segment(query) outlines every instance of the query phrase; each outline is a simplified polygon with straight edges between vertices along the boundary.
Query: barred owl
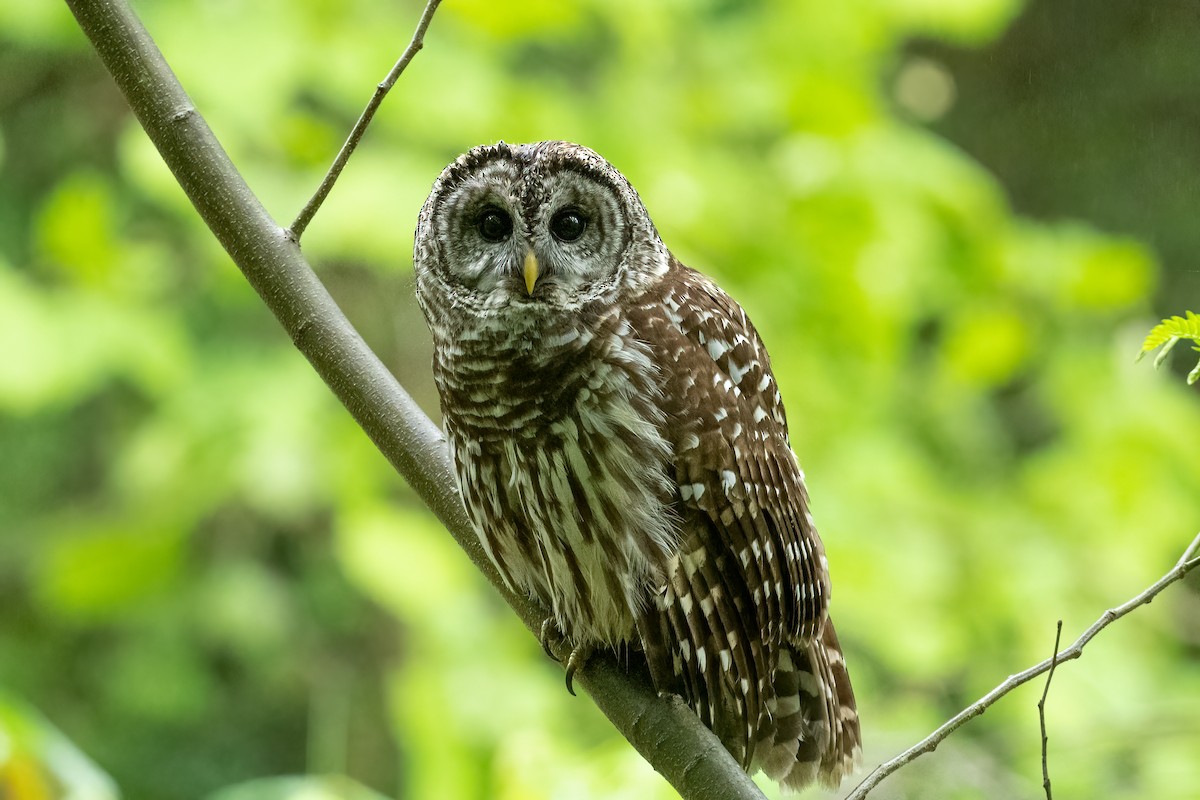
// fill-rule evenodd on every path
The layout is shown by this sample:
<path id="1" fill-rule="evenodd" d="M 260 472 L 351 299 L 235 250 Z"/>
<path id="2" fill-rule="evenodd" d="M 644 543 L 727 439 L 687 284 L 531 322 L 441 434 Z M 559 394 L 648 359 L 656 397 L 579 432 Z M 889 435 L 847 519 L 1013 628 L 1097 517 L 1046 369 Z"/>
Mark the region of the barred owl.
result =
<path id="1" fill-rule="evenodd" d="M 860 729 L 852 688 L 828 609 L 830 586 L 824 549 L 815 529 L 799 464 L 790 446 L 784 410 L 763 344 L 742 308 L 713 282 L 672 257 L 628 180 L 595 152 L 569 142 L 476 147 L 444 169 L 419 215 L 414 254 L 418 299 L 434 339 L 434 374 L 459 488 L 482 547 L 510 588 L 537 598 L 553 613 L 548 625 L 575 647 L 567 675 L 591 648 L 620 648 L 643 655 L 657 691 L 681 695 L 748 771 L 760 769 L 793 790 L 816 780 L 834 786 L 851 770 L 860 750 Z"/>

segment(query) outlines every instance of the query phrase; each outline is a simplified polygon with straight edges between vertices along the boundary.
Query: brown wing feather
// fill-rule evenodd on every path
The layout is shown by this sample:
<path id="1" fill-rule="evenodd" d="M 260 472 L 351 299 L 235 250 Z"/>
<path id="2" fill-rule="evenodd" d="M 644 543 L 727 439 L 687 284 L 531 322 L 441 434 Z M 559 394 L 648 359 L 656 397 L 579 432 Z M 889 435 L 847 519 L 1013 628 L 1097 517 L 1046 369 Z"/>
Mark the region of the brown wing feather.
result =
<path id="1" fill-rule="evenodd" d="M 829 592 L 823 547 L 813 528 L 801 471 L 789 445 L 786 419 L 765 348 L 742 309 L 706 277 L 675 262 L 661 284 L 630 312 L 636 336 L 649 343 L 660 361 L 667 415 L 665 437 L 674 447 L 678 513 L 683 525 L 678 558 L 671 568 L 668 585 L 638 623 L 653 677 L 661 691 L 682 691 L 733 752 L 749 765 L 757 739 L 776 731 L 770 719 L 780 648 L 807 644 L 821 633 Z"/>

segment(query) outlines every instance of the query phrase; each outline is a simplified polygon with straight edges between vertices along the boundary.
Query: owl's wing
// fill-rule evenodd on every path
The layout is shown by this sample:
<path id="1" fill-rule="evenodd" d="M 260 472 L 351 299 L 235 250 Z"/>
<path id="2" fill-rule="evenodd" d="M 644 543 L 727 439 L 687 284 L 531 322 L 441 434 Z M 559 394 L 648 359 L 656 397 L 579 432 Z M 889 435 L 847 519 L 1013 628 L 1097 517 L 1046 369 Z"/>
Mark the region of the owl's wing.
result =
<path id="1" fill-rule="evenodd" d="M 658 289 L 643 296 L 630 315 L 637 334 L 652 345 L 662 373 L 667 419 L 665 437 L 674 447 L 681 538 L 678 553 L 668 567 L 667 583 L 639 619 L 639 632 L 657 688 L 688 697 L 702 718 L 748 766 L 756 743 L 781 714 L 775 685 L 782 652 L 785 663 L 821 635 L 829 592 L 826 559 L 810 515 L 802 471 L 790 447 L 784 410 L 765 349 L 742 308 L 706 277 L 675 262 Z"/>

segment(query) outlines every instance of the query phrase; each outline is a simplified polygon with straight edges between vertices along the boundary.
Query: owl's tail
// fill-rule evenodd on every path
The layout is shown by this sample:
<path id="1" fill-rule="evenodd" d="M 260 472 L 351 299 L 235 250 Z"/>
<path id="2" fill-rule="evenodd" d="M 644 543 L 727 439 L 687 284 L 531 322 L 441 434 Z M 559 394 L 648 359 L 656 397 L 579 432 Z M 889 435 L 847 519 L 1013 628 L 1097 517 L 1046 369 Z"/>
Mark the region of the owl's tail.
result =
<path id="1" fill-rule="evenodd" d="M 813 642 L 781 650 L 774 681 L 775 697 L 767 703 L 774 722 L 769 739 L 761 742 L 756 750 L 756 765 L 787 789 L 798 790 L 817 780 L 830 787 L 836 787 L 853 769 L 861 756 L 861 732 L 855 700 L 839 642 L 831 620 L 826 620 L 821 637 Z"/>

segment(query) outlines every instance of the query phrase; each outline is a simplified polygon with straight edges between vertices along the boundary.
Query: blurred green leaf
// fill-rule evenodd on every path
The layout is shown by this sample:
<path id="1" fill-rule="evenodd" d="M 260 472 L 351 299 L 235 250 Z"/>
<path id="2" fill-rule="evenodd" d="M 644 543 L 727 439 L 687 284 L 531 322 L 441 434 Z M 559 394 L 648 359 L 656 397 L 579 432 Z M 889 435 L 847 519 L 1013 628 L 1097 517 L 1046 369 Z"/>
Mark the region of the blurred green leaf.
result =
<path id="1" fill-rule="evenodd" d="M 69 740 L 35 710 L 4 692 L 0 692 L 0 796 L 8 800 L 114 800 L 119 797 L 116 785 Z"/>
<path id="2" fill-rule="evenodd" d="M 207 796 L 207 800 L 384 800 L 386 796 L 375 792 L 344 776 L 307 776 L 270 778 L 251 781 L 226 788 Z"/>
<path id="3" fill-rule="evenodd" d="M 180 569 L 184 540 L 180 532 L 161 527 L 117 522 L 110 525 L 87 525 L 55 537 L 37 566 L 34 581 L 38 598 L 50 612 L 68 620 L 93 621 L 108 618 L 138 604 L 152 600 L 170 589 Z"/>
<path id="4" fill-rule="evenodd" d="M 111 279 L 113 269 L 119 257 L 119 247 L 115 238 L 118 234 L 114 213 L 118 200 L 112 188 L 101 176 L 94 174 L 75 174 L 68 177 L 49 197 L 38 219 L 38 233 L 40 249 L 73 282 L 100 289 Z"/>
<path id="5" fill-rule="evenodd" d="M 84 290 L 42 290 L 0 261 L 0 340 L 11 344 L 0 362 L 0 409 L 23 414 L 91 394 L 104 382 L 117 377 L 131 379 L 151 393 L 177 380 L 187 365 L 187 356 L 175 324 L 159 312 L 140 307 L 109 302 Z"/>

